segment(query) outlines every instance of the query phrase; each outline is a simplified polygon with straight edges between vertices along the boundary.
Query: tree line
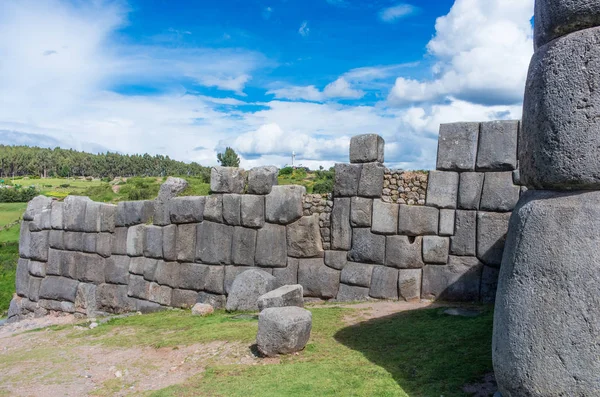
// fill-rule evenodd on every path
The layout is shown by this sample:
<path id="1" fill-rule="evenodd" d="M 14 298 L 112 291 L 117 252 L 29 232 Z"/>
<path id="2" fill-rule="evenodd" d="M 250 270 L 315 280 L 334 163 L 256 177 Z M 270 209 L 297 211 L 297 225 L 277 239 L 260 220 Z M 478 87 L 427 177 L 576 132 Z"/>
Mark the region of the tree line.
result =
<path id="1" fill-rule="evenodd" d="M 101 178 L 123 176 L 121 177 L 142 176 L 163 176 L 176 175 L 201 177 L 208 181 L 210 180 L 210 167 L 204 167 L 195 162 L 186 163 L 172 159 L 168 156 L 143 154 L 125 155 L 111 152 L 94 154 L 68 149 L 56 148 L 52 149 L 26 146 L 14 146 L 0 145 L 0 177 L 35 175 L 42 177 L 62 177 L 89 176 Z"/>

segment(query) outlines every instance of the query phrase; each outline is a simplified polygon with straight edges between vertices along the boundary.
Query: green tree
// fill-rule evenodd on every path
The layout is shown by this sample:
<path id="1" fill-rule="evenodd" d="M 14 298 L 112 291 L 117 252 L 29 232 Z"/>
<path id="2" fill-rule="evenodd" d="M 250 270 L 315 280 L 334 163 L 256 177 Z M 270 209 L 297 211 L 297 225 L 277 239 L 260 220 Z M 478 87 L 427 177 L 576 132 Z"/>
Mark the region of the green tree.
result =
<path id="1" fill-rule="evenodd" d="M 218 153 L 217 158 L 221 166 L 228 167 L 239 167 L 240 159 L 236 152 L 230 147 L 227 147 L 224 153 Z"/>

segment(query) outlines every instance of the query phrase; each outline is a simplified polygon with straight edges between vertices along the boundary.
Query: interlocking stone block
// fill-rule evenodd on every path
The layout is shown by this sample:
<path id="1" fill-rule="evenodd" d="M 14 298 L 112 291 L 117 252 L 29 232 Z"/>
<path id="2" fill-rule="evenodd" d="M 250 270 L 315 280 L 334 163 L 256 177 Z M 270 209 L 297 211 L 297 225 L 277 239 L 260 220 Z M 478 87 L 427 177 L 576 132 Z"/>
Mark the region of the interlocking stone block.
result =
<path id="1" fill-rule="evenodd" d="M 265 196 L 265 213 L 267 222 L 286 225 L 299 219 L 303 214 L 303 195 L 306 194 L 306 189 L 302 186 L 288 185 L 286 186 L 273 186 L 271 193 Z"/>
<path id="2" fill-rule="evenodd" d="M 129 279 L 129 274 L 130 258 L 125 255 L 114 255 L 106 260 L 104 270 L 104 278 L 107 283 L 116 284 L 127 284 Z"/>
<path id="3" fill-rule="evenodd" d="M 85 232 L 92 232 L 96 233 L 100 231 L 100 220 L 101 220 L 100 216 L 101 204 L 97 202 L 92 201 L 88 201 L 85 207 L 84 226 L 83 228 Z"/>
<path id="4" fill-rule="evenodd" d="M 423 259 L 425 263 L 432 264 L 441 264 L 445 265 L 447 263 L 448 259 L 450 240 L 448 237 L 431 236 L 423 236 Z"/>
<path id="5" fill-rule="evenodd" d="M 248 269 L 236 277 L 230 289 L 226 306 L 226 311 L 258 311 L 259 307 L 257 302 L 259 297 L 277 288 L 276 279 L 270 274 L 258 269 Z"/>
<path id="6" fill-rule="evenodd" d="M 144 256 L 152 258 L 163 258 L 163 228 L 159 226 L 151 225 L 147 225 L 144 232 L 145 237 L 143 249 Z"/>
<path id="7" fill-rule="evenodd" d="M 199 294 L 197 291 L 180 289 L 173 289 L 172 291 L 171 306 L 184 309 L 188 309 L 192 307 L 197 303 L 198 295 Z"/>
<path id="8" fill-rule="evenodd" d="M 155 278 L 156 282 L 162 285 L 166 285 L 175 288 L 179 287 L 179 279 L 180 277 L 179 272 L 180 264 L 176 262 L 158 261 L 155 273 Z"/>
<path id="9" fill-rule="evenodd" d="M 383 299 L 389 299 L 398 300 L 398 271 L 399 270 L 383 266 L 375 266 L 373 270 L 369 295 L 374 298 Z"/>
<path id="10" fill-rule="evenodd" d="M 513 184 L 512 172 L 487 172 L 485 177 L 481 200 L 480 209 L 484 211 L 494 211 L 505 212 L 512 211 L 519 199 L 520 193 L 520 187 Z"/>
<path id="11" fill-rule="evenodd" d="M 64 232 L 61 230 L 50 230 L 49 233 L 49 244 L 50 248 L 58 249 L 63 250 L 65 249 L 64 242 Z"/>
<path id="12" fill-rule="evenodd" d="M 600 78 L 600 68 L 596 66 L 600 55 L 600 27 L 594 27 L 565 35 L 537 49 L 531 61 L 524 99 L 522 125 L 519 144 L 519 166 L 524 184 L 528 187 L 540 190 L 595 190 L 600 188 L 600 159 L 596 150 L 600 145 L 600 136 L 597 132 L 600 127 L 600 121 L 596 116 L 600 101 L 595 85 Z M 582 1 L 563 1 L 562 3 L 583 4 Z M 594 4 L 593 8 L 598 9 L 596 2 L 586 1 L 585 4 Z"/>
<path id="13" fill-rule="evenodd" d="M 217 223 L 206 221 L 198 225 L 197 231 L 196 254 L 196 258 L 202 262 L 208 264 L 231 264 L 231 251 L 233 231 L 233 227 Z"/>
<path id="14" fill-rule="evenodd" d="M 29 280 L 30 276 L 29 271 L 29 260 L 20 258 L 17 263 L 16 278 L 16 291 L 19 296 L 27 296 L 28 292 Z"/>
<path id="15" fill-rule="evenodd" d="M 171 299 L 172 289 L 167 286 L 161 286 L 157 283 L 151 282 L 149 286 L 148 293 L 148 301 L 155 302 L 161 305 L 166 306 L 171 306 Z"/>
<path id="16" fill-rule="evenodd" d="M 265 226 L 258 230 L 256 243 L 255 262 L 257 266 L 268 267 L 285 267 L 287 260 L 287 245 L 286 230 L 285 226 L 270 224 L 265 224 Z"/>
<path id="17" fill-rule="evenodd" d="M 49 230 L 44 230 L 46 231 L 32 232 L 30 235 L 30 240 L 29 257 L 32 259 L 44 262 L 48 260 L 49 240 Z"/>
<path id="18" fill-rule="evenodd" d="M 455 209 L 457 206 L 458 191 L 459 183 L 459 174 L 455 172 L 435 171 L 429 171 L 428 186 L 426 204 L 433 207 L 447 209 Z"/>
<path id="19" fill-rule="evenodd" d="M 224 266 L 201 265 L 205 267 L 203 291 L 204 290 L 211 293 L 220 294 L 225 294 L 224 285 L 225 270 Z"/>
<path id="20" fill-rule="evenodd" d="M 111 256 L 112 238 L 112 233 L 98 233 L 96 237 L 96 253 L 103 257 L 107 258 L 107 257 Z"/>
<path id="21" fill-rule="evenodd" d="M 458 199 L 458 208 L 466 210 L 475 210 L 479 209 L 481 199 L 481 195 L 484 183 L 484 173 L 474 172 L 466 172 L 460 174 L 460 181 Z"/>
<path id="22" fill-rule="evenodd" d="M 232 249 L 232 263 L 235 265 L 250 266 L 254 266 L 255 260 L 254 262 L 257 239 L 257 230 L 241 227 L 235 227 L 233 232 Z"/>
<path id="23" fill-rule="evenodd" d="M 63 221 L 65 230 L 74 231 L 85 231 L 85 216 L 87 203 L 92 201 L 89 198 L 77 196 L 69 196 L 64 200 L 63 213 Z"/>
<path id="24" fill-rule="evenodd" d="M 336 299 L 338 301 L 347 302 L 360 301 L 364 301 L 369 299 L 369 288 L 365 287 L 347 285 L 342 283 L 340 285 L 338 293 Z"/>
<path id="25" fill-rule="evenodd" d="M 61 277 L 51 276 L 47 276 L 42 280 L 39 294 L 40 298 L 54 300 L 74 302 L 76 296 L 78 283 L 77 281 Z"/>
<path id="26" fill-rule="evenodd" d="M 220 223 L 223 223 L 223 195 L 214 195 L 216 194 L 206 197 L 203 218 L 208 221 Z"/>
<path id="27" fill-rule="evenodd" d="M 229 225 L 236 226 L 241 226 L 241 199 L 242 195 L 236 194 L 224 194 L 223 197 L 223 218 L 225 223 Z"/>
<path id="28" fill-rule="evenodd" d="M 439 210 L 433 207 L 419 206 L 400 205 L 399 209 L 398 232 L 405 235 L 411 236 L 434 235 L 438 233 Z"/>
<path id="29" fill-rule="evenodd" d="M 142 256 L 144 251 L 145 231 L 147 225 L 137 225 L 128 228 L 127 239 L 127 255 L 132 256 Z"/>
<path id="30" fill-rule="evenodd" d="M 23 214 L 23 220 L 28 221 L 33 221 L 36 214 L 41 214 L 42 210 L 51 209 L 52 203 L 52 199 L 45 196 L 40 195 L 35 197 L 27 204 L 27 208 Z"/>
<path id="31" fill-rule="evenodd" d="M 502 262 L 503 252 L 511 213 L 499 213 L 479 212 L 477 215 L 477 256 L 484 264 L 495 267 L 499 267 Z"/>
<path id="32" fill-rule="evenodd" d="M 157 200 L 159 201 L 166 202 L 171 199 L 175 198 L 178 194 L 182 192 L 188 187 L 188 183 L 185 179 L 174 177 L 169 176 L 165 182 L 161 184 L 158 195 Z"/>
<path id="33" fill-rule="evenodd" d="M 272 308 L 266 309 L 260 313 L 257 337 L 257 348 L 264 356 L 275 356 L 279 354 L 289 354 L 300 351 L 305 347 L 309 339 L 312 326 L 312 314 L 307 310 L 297 307 L 284 307 L 282 308 Z"/>
<path id="34" fill-rule="evenodd" d="M 95 253 L 96 249 L 97 233 L 83 233 L 82 236 L 82 251 L 88 253 Z"/>
<path id="35" fill-rule="evenodd" d="M 357 196 L 361 173 L 362 165 L 343 164 L 339 163 L 334 165 L 335 173 L 334 189 L 333 194 L 336 197 L 350 197 Z"/>
<path id="36" fill-rule="evenodd" d="M 207 269 L 208 268 L 204 265 L 193 263 L 180 263 L 178 266 L 178 273 L 179 279 L 177 287 L 181 289 L 195 290 L 199 291 L 203 289 L 205 284 L 205 278 Z"/>
<path id="37" fill-rule="evenodd" d="M 250 170 L 248 176 L 248 186 L 247 193 L 255 195 L 265 195 L 270 193 L 273 186 L 278 184 L 277 175 L 278 177 L 278 171 L 277 167 L 271 166 L 265 166 L 261 167 L 255 167 Z"/>
<path id="38" fill-rule="evenodd" d="M 145 280 L 150 281 L 155 281 L 155 275 L 158 264 L 159 261 L 157 259 L 149 258 L 144 258 L 143 263 L 143 273 L 142 273 Z"/>
<path id="39" fill-rule="evenodd" d="M 480 293 L 480 299 L 482 303 L 490 304 L 494 304 L 495 302 L 499 273 L 499 269 L 487 266 L 484 266 L 482 273 Z"/>
<path id="40" fill-rule="evenodd" d="M 350 222 L 352 227 L 371 227 L 372 223 L 373 200 L 368 198 L 356 197 L 351 197 L 351 205 Z"/>
<path id="41" fill-rule="evenodd" d="M 225 275 L 224 284 L 225 294 L 229 294 L 231 286 L 236 277 L 240 274 L 249 269 L 247 266 L 225 266 Z M 203 301 L 199 303 L 204 303 Z M 266 269 L 261 269 L 264 270 Z"/>
<path id="42" fill-rule="evenodd" d="M 265 220 L 265 200 L 264 196 L 256 195 L 243 195 L 241 199 L 241 224 L 246 227 L 255 228 L 260 228 L 264 226 Z"/>
<path id="43" fill-rule="evenodd" d="M 218 166 L 211 169 L 211 178 L 210 187 L 212 192 L 217 193 L 236 193 L 240 194 L 244 193 L 244 189 L 247 177 L 246 172 L 242 169 L 234 167 L 222 167 Z"/>
<path id="44" fill-rule="evenodd" d="M 455 210 L 441 209 L 439 219 L 439 236 L 451 236 L 454 234 L 455 216 Z"/>
<path id="45" fill-rule="evenodd" d="M 34 277 L 33 276 L 29 278 L 28 291 L 27 296 L 30 301 L 37 302 L 39 299 L 39 293 L 41 285 L 41 282 L 44 278 Z"/>
<path id="46" fill-rule="evenodd" d="M 127 295 L 135 298 L 147 300 L 150 286 L 150 282 L 146 281 L 142 276 L 130 275 L 129 277 L 128 290 Z"/>
<path id="47" fill-rule="evenodd" d="M 465 257 L 451 256 L 450 255 L 448 265 L 443 266 L 435 265 L 426 265 L 423 270 L 422 292 L 422 296 L 427 299 L 433 299 L 453 301 L 478 301 L 481 277 L 483 266 L 476 257 Z"/>
<path id="48" fill-rule="evenodd" d="M 76 312 L 93 316 L 98 309 L 97 298 L 97 286 L 93 284 L 85 283 L 79 283 L 74 304 Z"/>
<path id="49" fill-rule="evenodd" d="M 76 277 L 79 281 L 97 284 L 103 283 L 105 282 L 104 269 L 105 260 L 97 255 L 93 254 L 78 253 L 73 254 L 76 262 L 75 269 L 75 273 Z"/>
<path id="50" fill-rule="evenodd" d="M 127 296 L 128 289 L 127 285 L 122 285 L 102 284 L 96 287 L 96 302 L 98 309 L 112 313 L 121 313 L 133 311 L 136 309 L 135 304 L 131 298 Z"/>
<path id="51" fill-rule="evenodd" d="M 50 249 L 49 252 L 47 265 L 46 270 L 47 275 L 61 275 L 61 268 L 63 259 L 62 256 L 64 251 L 54 249 Z"/>
<path id="52" fill-rule="evenodd" d="M 349 262 L 344 268 L 341 272 L 341 276 L 340 281 L 345 284 L 366 287 L 370 287 L 373 270 L 375 266 L 367 264 L 359 263 Z"/>
<path id="53" fill-rule="evenodd" d="M 383 189 L 385 168 L 379 163 L 368 163 L 363 165 L 360 175 L 358 191 L 358 196 L 373 198 L 381 198 Z"/>
<path id="54" fill-rule="evenodd" d="M 322 240 L 319 225 L 319 214 L 314 214 L 311 216 L 304 216 L 297 221 L 291 224 L 286 227 L 287 239 L 287 255 L 291 257 L 302 258 L 323 257 L 324 253 L 322 245 Z"/>
<path id="55" fill-rule="evenodd" d="M 334 204 L 331 216 L 331 248 L 337 250 L 350 250 L 352 243 L 352 230 L 350 222 L 350 218 L 351 198 L 334 198 Z"/>
<path id="56" fill-rule="evenodd" d="M 176 250 L 177 254 L 177 260 L 184 262 L 190 262 L 194 261 L 196 253 L 197 228 L 197 224 L 182 224 L 177 226 Z"/>
<path id="57" fill-rule="evenodd" d="M 475 169 L 480 123 L 462 123 L 441 124 L 440 128 L 438 144 L 437 167 L 438 170 L 456 171 L 471 171 Z"/>
<path id="58" fill-rule="evenodd" d="M 511 171 L 517 168 L 517 145 L 518 139 L 519 121 L 492 121 L 482 123 L 479 140 L 479 146 L 477 158 L 477 170 L 486 171 Z"/>
<path id="59" fill-rule="evenodd" d="M 168 225 L 163 228 L 162 233 L 163 240 L 162 243 L 162 250 L 163 258 L 167 261 L 177 261 L 177 226 L 173 224 L 172 225 Z"/>
<path id="60" fill-rule="evenodd" d="M 210 304 L 215 309 L 224 309 L 226 305 L 226 296 L 224 295 L 211 294 L 202 291 L 198 293 L 197 303 Z"/>
<path id="61" fill-rule="evenodd" d="M 169 200 L 168 205 L 171 223 L 177 224 L 202 222 L 204 218 L 204 214 L 206 198 L 205 196 L 199 197 L 190 196 L 188 197 L 179 197 Z"/>
<path id="62" fill-rule="evenodd" d="M 600 25 L 600 4 L 592 0 L 536 0 L 535 5 L 534 43 L 536 50 L 553 40 L 577 31 L 598 26 Z"/>
<path id="63" fill-rule="evenodd" d="M 381 136 L 374 134 L 365 134 L 352 137 L 350 144 L 350 163 L 366 163 L 375 162 L 384 163 L 384 153 L 385 141 Z"/>
<path id="64" fill-rule="evenodd" d="M 390 267 L 410 269 L 417 268 L 422 268 L 424 264 L 422 256 L 422 247 L 423 237 L 395 236 L 387 236 L 386 246 L 385 265 Z"/>
<path id="65" fill-rule="evenodd" d="M 455 234 L 451 238 L 451 249 L 450 251 L 452 255 L 465 256 L 475 256 L 476 252 L 476 225 L 477 211 L 467 211 L 457 210 L 456 215 Z"/>
<path id="66" fill-rule="evenodd" d="M 340 272 L 325 266 L 323 259 L 302 259 L 299 261 L 298 276 L 298 284 L 302 285 L 304 289 L 304 295 L 308 297 L 315 297 L 327 299 L 336 298 L 340 283 Z"/>
<path id="67" fill-rule="evenodd" d="M 398 229 L 399 206 L 397 204 L 387 203 L 380 200 L 374 200 L 373 205 L 373 220 L 371 229 L 374 233 L 391 235 L 397 233 Z"/>
<path id="68" fill-rule="evenodd" d="M 365 263 L 384 264 L 385 254 L 386 236 L 371 233 L 370 229 L 357 228 L 353 230 L 352 247 L 347 257 L 354 262 Z"/>
<path id="69" fill-rule="evenodd" d="M 64 203 L 57 201 L 52 201 L 51 208 L 51 225 L 52 229 L 61 230 L 64 228 L 63 223 L 63 211 Z"/>
<path id="70" fill-rule="evenodd" d="M 83 251 L 83 241 L 84 233 L 80 232 L 72 232 L 68 231 L 64 233 L 63 237 L 64 245 L 65 249 L 71 251 Z"/>
<path id="71" fill-rule="evenodd" d="M 346 266 L 347 262 L 347 251 L 335 251 L 329 250 L 325 252 L 324 256 L 325 260 L 325 263 L 327 266 L 337 270 L 342 270 Z"/>
<path id="72" fill-rule="evenodd" d="M 154 214 L 154 201 L 145 200 L 147 201 L 136 201 L 120 202 L 118 203 L 115 217 L 115 226 L 119 227 L 130 226 L 148 223 L 151 221 Z"/>
<path id="73" fill-rule="evenodd" d="M 19 256 L 23 258 L 27 258 L 30 256 L 31 234 L 29 230 L 29 225 L 31 222 L 26 221 L 22 221 L 21 226 L 19 240 Z"/>
<path id="74" fill-rule="evenodd" d="M 128 228 L 124 227 L 115 227 L 114 233 L 112 237 L 112 253 L 119 255 L 127 255 L 127 240 Z"/>
<path id="75" fill-rule="evenodd" d="M 299 259 L 293 258 L 288 258 L 287 263 L 287 267 L 283 268 L 273 268 L 273 275 L 277 281 L 277 285 L 281 286 L 288 285 L 293 285 L 298 283 L 298 275 Z"/>
<path id="76" fill-rule="evenodd" d="M 399 298 L 409 301 L 419 300 L 421 297 L 422 271 L 421 269 L 400 269 L 399 272 L 398 282 L 399 294 Z"/>
<path id="77" fill-rule="evenodd" d="M 287 307 L 291 306 L 302 307 L 304 306 L 303 291 L 303 287 L 297 284 L 295 285 L 285 285 L 266 293 L 258 298 L 257 302 L 259 310 L 262 311 L 269 308 L 278 307 Z"/>

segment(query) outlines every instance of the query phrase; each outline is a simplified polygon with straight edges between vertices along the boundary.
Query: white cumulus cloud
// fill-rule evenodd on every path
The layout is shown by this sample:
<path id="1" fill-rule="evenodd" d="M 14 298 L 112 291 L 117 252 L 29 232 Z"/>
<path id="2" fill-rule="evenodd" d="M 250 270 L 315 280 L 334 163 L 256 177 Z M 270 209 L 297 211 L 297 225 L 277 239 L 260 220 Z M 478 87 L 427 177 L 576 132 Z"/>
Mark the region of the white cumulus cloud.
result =
<path id="1" fill-rule="evenodd" d="M 419 8 L 409 4 L 403 3 L 380 10 L 379 17 L 384 22 L 390 23 L 394 22 L 400 19 L 411 15 L 417 12 Z"/>

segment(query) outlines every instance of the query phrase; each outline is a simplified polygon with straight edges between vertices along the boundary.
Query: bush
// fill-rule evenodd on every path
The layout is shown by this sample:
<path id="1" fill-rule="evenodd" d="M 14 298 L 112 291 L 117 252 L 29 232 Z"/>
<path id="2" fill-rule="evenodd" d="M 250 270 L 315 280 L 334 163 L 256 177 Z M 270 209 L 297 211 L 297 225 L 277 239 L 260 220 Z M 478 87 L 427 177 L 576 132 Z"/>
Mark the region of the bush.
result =
<path id="1" fill-rule="evenodd" d="M 15 189 L 4 188 L 0 189 L 0 202 L 4 203 L 17 202 L 27 202 L 31 200 L 39 194 L 35 187 L 31 186 L 25 189 L 21 189 L 13 188 Z"/>
<path id="2" fill-rule="evenodd" d="M 290 175 L 292 174 L 294 170 L 293 168 L 288 166 L 289 167 L 285 167 L 281 169 L 280 168 L 279 175 L 282 176 Z"/>
<path id="3" fill-rule="evenodd" d="M 104 177 L 100 179 L 102 180 L 100 181 L 107 183 L 111 182 L 112 179 L 109 177 Z"/>
<path id="4" fill-rule="evenodd" d="M 328 179 L 320 180 L 315 182 L 313 186 L 313 193 L 316 194 L 323 194 L 332 193 L 333 191 L 333 180 Z"/>
<path id="5" fill-rule="evenodd" d="M 94 201 L 101 202 L 108 202 L 112 201 L 115 197 L 115 195 L 112 190 L 111 186 L 107 184 L 103 184 L 99 186 L 88 187 L 83 193 L 84 196 L 88 196 L 90 198 Z"/>
<path id="6" fill-rule="evenodd" d="M 61 184 L 60 187 L 63 188 L 69 188 L 70 186 L 70 184 Z"/>
<path id="7" fill-rule="evenodd" d="M 146 200 L 151 199 L 157 197 L 160 186 L 157 182 L 155 178 L 139 178 L 129 178 L 126 183 L 121 189 L 119 193 L 126 197 L 127 200 L 137 201 L 138 200 Z"/>

